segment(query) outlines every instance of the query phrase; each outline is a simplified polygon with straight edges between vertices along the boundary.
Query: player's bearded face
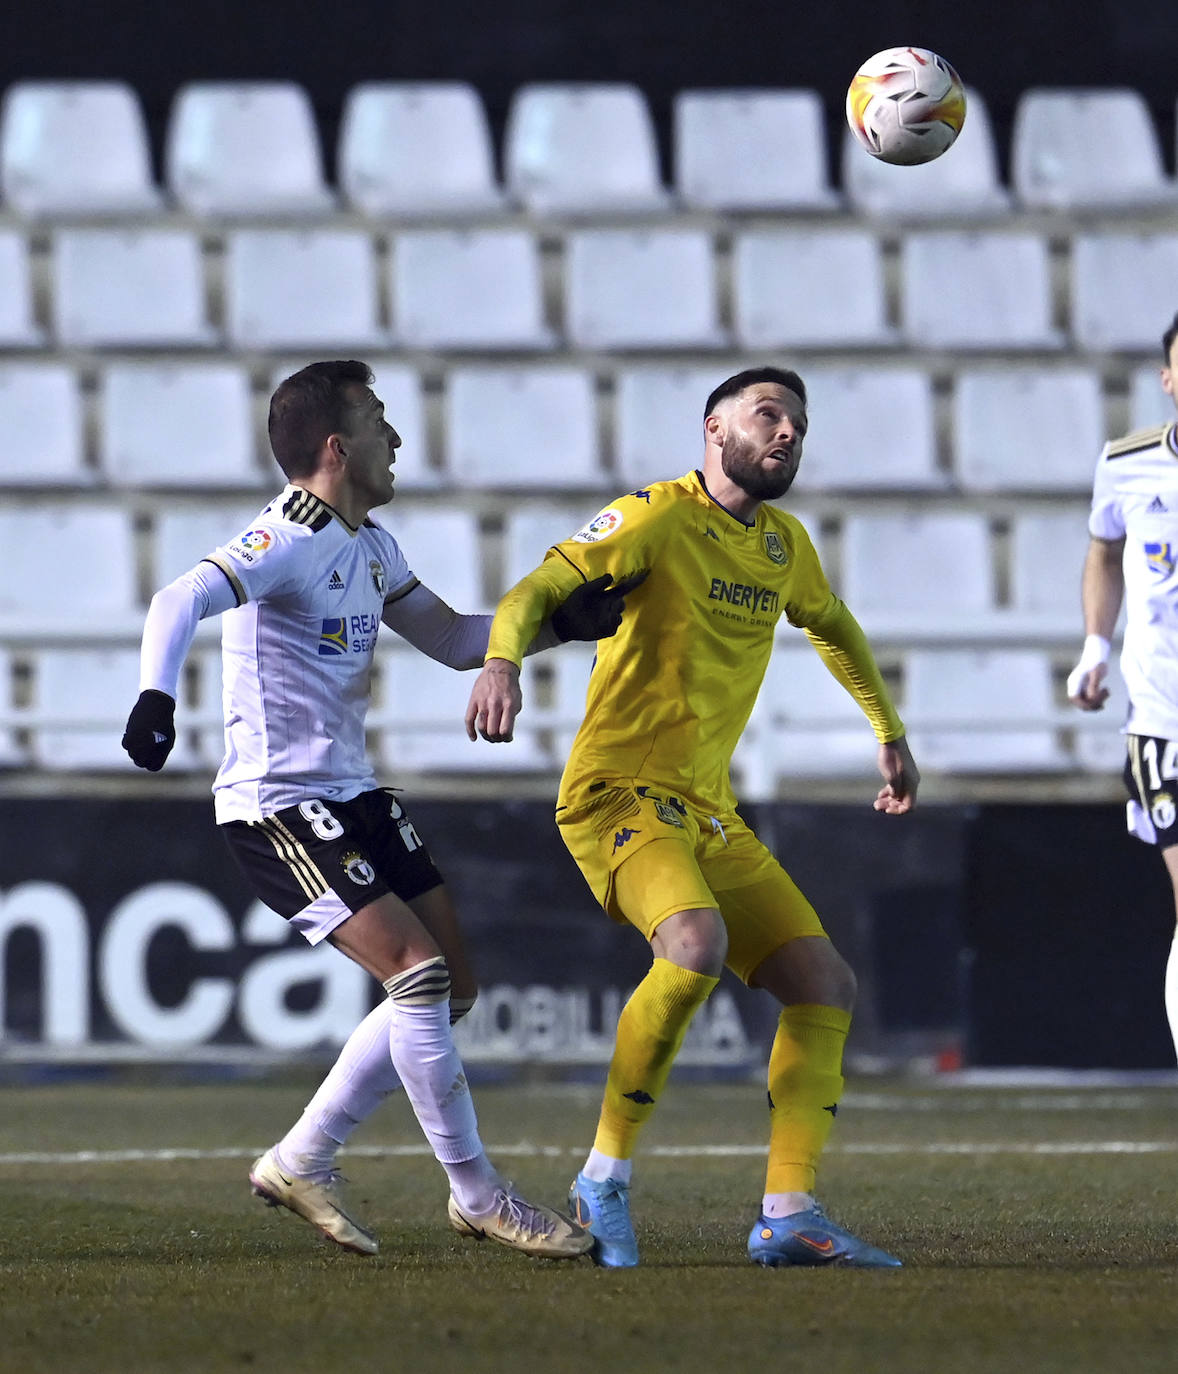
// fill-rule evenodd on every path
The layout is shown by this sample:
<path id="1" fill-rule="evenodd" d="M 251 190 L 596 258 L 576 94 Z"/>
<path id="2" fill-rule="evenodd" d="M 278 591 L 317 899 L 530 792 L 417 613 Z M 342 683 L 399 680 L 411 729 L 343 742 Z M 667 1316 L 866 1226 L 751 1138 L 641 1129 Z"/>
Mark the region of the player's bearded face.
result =
<path id="1" fill-rule="evenodd" d="M 725 435 L 721 448 L 721 464 L 724 474 L 751 497 L 758 500 L 772 500 L 784 495 L 790 487 L 796 475 L 799 460 L 797 454 L 801 442 L 800 438 L 795 440 L 794 457 L 789 462 L 770 455 L 773 447 L 758 443 L 738 434 L 731 427 Z"/>

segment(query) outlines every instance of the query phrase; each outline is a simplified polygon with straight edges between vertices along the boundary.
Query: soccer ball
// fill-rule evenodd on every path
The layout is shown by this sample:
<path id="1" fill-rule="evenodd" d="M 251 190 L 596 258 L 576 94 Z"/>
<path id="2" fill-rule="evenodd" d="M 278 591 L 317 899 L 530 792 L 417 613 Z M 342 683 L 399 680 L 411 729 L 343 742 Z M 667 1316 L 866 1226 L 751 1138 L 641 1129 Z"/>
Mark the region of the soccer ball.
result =
<path id="1" fill-rule="evenodd" d="M 905 47 L 880 51 L 861 66 L 851 83 L 846 98 L 846 118 L 857 141 L 873 156 L 889 164 L 914 165 L 930 162 L 945 152 L 956 139 L 965 119 L 965 95 L 959 77 L 947 61 L 925 48 Z"/>

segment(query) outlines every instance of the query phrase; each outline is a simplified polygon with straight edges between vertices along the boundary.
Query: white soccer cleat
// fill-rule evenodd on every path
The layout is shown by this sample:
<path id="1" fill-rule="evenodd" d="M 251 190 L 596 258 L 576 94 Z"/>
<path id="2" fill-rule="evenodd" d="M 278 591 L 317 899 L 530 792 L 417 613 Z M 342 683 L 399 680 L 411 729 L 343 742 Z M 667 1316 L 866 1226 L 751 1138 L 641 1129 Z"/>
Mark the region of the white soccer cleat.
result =
<path id="1" fill-rule="evenodd" d="M 375 1236 L 359 1224 L 347 1211 L 343 1201 L 341 1176 L 334 1171 L 321 1181 L 291 1175 L 281 1168 L 272 1147 L 253 1163 L 249 1175 L 253 1193 L 263 1199 L 267 1205 L 284 1207 L 311 1223 L 326 1237 L 345 1249 L 358 1254 L 375 1255 L 380 1246 Z"/>
<path id="2" fill-rule="evenodd" d="M 448 1218 L 453 1229 L 465 1236 L 479 1240 L 490 1238 L 524 1253 L 543 1258 L 575 1258 L 588 1252 L 593 1246 L 593 1237 L 581 1227 L 560 1213 L 546 1207 L 530 1203 L 506 1190 L 500 1189 L 494 1209 L 488 1213 L 475 1215 L 460 1208 L 451 1194 L 448 1205 Z"/>

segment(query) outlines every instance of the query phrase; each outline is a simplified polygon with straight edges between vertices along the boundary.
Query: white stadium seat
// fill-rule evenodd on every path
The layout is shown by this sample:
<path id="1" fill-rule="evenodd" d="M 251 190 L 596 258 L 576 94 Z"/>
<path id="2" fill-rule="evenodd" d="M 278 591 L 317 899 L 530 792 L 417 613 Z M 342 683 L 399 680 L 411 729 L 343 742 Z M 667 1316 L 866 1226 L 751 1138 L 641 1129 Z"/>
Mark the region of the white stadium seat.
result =
<path id="1" fill-rule="evenodd" d="M 121 506 L 95 501 L 73 501 L 62 497 L 58 501 L 6 502 L 0 507 L 0 547 L 5 551 L 6 575 L 0 586 L 0 635 L 35 635 L 40 643 L 45 635 L 62 634 L 80 637 L 108 634 L 137 636 L 142 627 L 131 513 Z"/>
<path id="2" fill-rule="evenodd" d="M 910 367 L 806 367 L 803 374 L 808 396 L 809 427 L 805 441 L 799 480 L 807 491 L 833 488 L 892 489 L 937 489 L 946 486 L 945 476 L 937 470 L 932 378 L 922 369 Z"/>
<path id="3" fill-rule="evenodd" d="M 599 460 L 594 379 L 587 370 L 569 367 L 478 366 L 450 370 L 445 392 L 446 468 L 465 487 L 551 487 L 598 488 L 604 479 Z"/>
<path id="4" fill-rule="evenodd" d="M 895 331 L 887 325 L 882 247 L 876 234 L 868 229 L 855 227 L 829 229 L 777 228 L 749 230 L 735 235 L 733 249 L 734 330 L 737 342 L 746 349 L 773 347 L 877 347 L 894 342 Z"/>
<path id="5" fill-rule="evenodd" d="M 5 646 L 0 645 L 0 770 L 19 768 L 27 764 L 26 752 L 19 744 L 15 733 L 9 723 L 16 708 L 17 699 L 16 680 L 16 667 L 14 657 Z"/>
<path id="6" fill-rule="evenodd" d="M 1178 205 L 1178 192 L 1164 171 L 1157 129 L 1144 96 L 1130 88 L 1081 88 L 1027 89 L 1017 99 L 1011 136 L 1011 181 L 1024 208 L 1035 210 L 1126 210 Z"/>
<path id="7" fill-rule="evenodd" d="M 474 670 L 459 672 L 432 660 L 403 643 L 377 651 L 380 662 L 379 695 L 368 717 L 369 730 L 379 736 L 385 765 L 393 772 L 492 772 L 551 771 L 554 761 L 538 737 L 526 707 L 518 722 L 512 743 L 491 745 L 484 740 L 470 741 L 465 732 L 464 715 L 477 674 Z M 526 660 L 520 686 L 530 698 L 535 659 Z"/>
<path id="8" fill-rule="evenodd" d="M 590 229 L 575 231 L 567 237 L 565 275 L 567 336 L 572 346 L 589 349 L 645 349 L 718 348 L 725 345 L 727 336 L 719 324 L 717 291 L 711 235 L 702 230 L 675 227 L 644 229 Z"/>
<path id="9" fill-rule="evenodd" d="M 181 228 L 127 228 L 60 229 L 54 237 L 54 334 L 62 347 L 177 348 L 212 345 L 218 337 L 208 322 L 201 244 L 197 233 Z"/>
<path id="10" fill-rule="evenodd" d="M 902 332 L 908 346 L 919 349 L 1046 349 L 1060 346 L 1062 338 L 1052 324 L 1051 271 L 1047 241 L 1042 235 L 1023 231 L 944 231 L 912 231 L 904 237 L 901 248 L 902 288 Z"/>
<path id="11" fill-rule="evenodd" d="M 553 335 L 545 324 L 539 242 L 530 230 L 516 228 L 411 230 L 396 235 L 390 250 L 389 285 L 395 341 L 403 347 L 451 349 L 546 349 L 552 345 Z"/>
<path id="12" fill-rule="evenodd" d="M 373 513 L 375 517 L 396 538 L 413 573 L 432 591 L 460 613 L 478 613 L 494 610 L 494 599 L 484 594 L 481 537 L 477 518 L 471 511 L 427 505 L 410 506 L 404 502 L 395 502 L 392 506 Z"/>
<path id="13" fill-rule="evenodd" d="M 84 417 L 80 386 L 73 369 L 61 362 L 11 362 L 0 362 L 0 486 L 86 486 L 92 484 L 95 474 L 86 466 L 83 437 Z"/>
<path id="14" fill-rule="evenodd" d="M 937 510 L 923 513 L 851 514 L 844 520 L 842 536 L 842 578 L 836 589 L 868 633 L 891 638 L 969 636 L 989 617 L 995 604 L 989 528 L 985 517 L 972 511 Z"/>
<path id="15" fill-rule="evenodd" d="M 1010 615 L 1015 627 L 1080 642 L 1082 627 L 1080 603 L 1081 572 L 1089 543 L 1087 524 L 1088 503 L 1077 501 L 1062 508 L 1018 510 L 1012 523 L 1010 539 Z"/>
<path id="16" fill-rule="evenodd" d="M 1106 438 L 1100 376 L 1093 370 L 1074 366 L 1058 367 L 968 368 L 957 373 L 954 403 L 955 473 L 964 489 L 976 491 L 1090 491 L 1095 461 Z"/>
<path id="17" fill-rule="evenodd" d="M 1131 371 L 1129 377 L 1129 414 L 1127 432 L 1149 428 L 1172 422 L 1177 418 L 1174 397 L 1162 389 L 1160 378 L 1161 361 L 1159 348 L 1159 361 L 1138 366 Z"/>
<path id="18" fill-rule="evenodd" d="M 493 147 L 486 112 L 477 89 L 467 83 L 446 81 L 378 81 L 360 84 L 349 90 L 344 107 L 339 143 L 339 181 L 349 202 L 367 215 L 403 217 L 484 213 L 504 208 L 504 195 L 495 180 Z"/>
<path id="19" fill-rule="evenodd" d="M 914 755 L 928 771 L 977 773 L 1059 771 L 1070 764 L 1057 735 L 1050 659 L 1039 649 L 919 649 L 905 654 L 903 712 Z"/>
<path id="20" fill-rule="evenodd" d="M 997 148 L 986 103 L 976 90 L 966 88 L 966 120 L 950 151 L 930 163 L 913 166 L 893 166 L 869 155 L 847 128 L 843 133 L 841 167 L 844 191 L 852 210 L 887 221 L 929 219 L 978 219 L 1002 216 L 1010 210 L 1010 193 L 1000 184 Z"/>
<path id="21" fill-rule="evenodd" d="M 686 207 L 727 211 L 784 210 L 830 210 L 840 207 L 841 199 L 830 185 L 824 115 L 821 97 L 814 89 L 702 89 L 681 91 L 674 97 L 672 137 L 676 192 Z"/>
<path id="22" fill-rule="evenodd" d="M 707 397 L 726 375 L 723 367 L 653 366 L 626 367 L 616 374 L 614 406 L 614 449 L 617 470 L 623 481 L 637 485 L 679 477 L 701 464 L 704 450 L 704 409 Z"/>
<path id="23" fill-rule="evenodd" d="M 511 98 L 504 138 L 505 179 L 509 193 L 533 215 L 592 215 L 663 210 L 670 200 L 661 184 L 653 120 L 644 95 L 637 87 L 622 83 L 534 83 L 521 86 Z"/>
<path id="24" fill-rule="evenodd" d="M 808 776 L 861 776 L 869 780 L 874 773 L 876 745 L 869 723 L 849 693 L 831 674 L 815 650 L 796 632 L 788 630 L 796 642 L 775 646 L 751 717 L 733 758 L 738 795 L 744 801 L 773 799 L 780 780 Z"/>
<path id="25" fill-rule="evenodd" d="M 567 540 L 597 512 L 591 503 L 557 503 L 549 501 L 530 501 L 508 511 L 505 521 L 503 558 L 499 592 L 504 592 L 539 565 L 552 545 Z"/>
<path id="26" fill-rule="evenodd" d="M 336 199 L 324 182 L 322 151 L 309 96 L 301 86 L 285 81 L 221 81 L 192 83 L 180 88 L 169 116 L 165 152 L 166 183 L 180 205 L 197 216 L 255 217 L 282 214 L 320 214 L 332 210 Z"/>
<path id="27" fill-rule="evenodd" d="M 163 197 L 153 183 L 147 129 L 138 94 L 125 83 L 117 81 L 18 81 L 7 89 L 0 115 L 0 189 L 6 202 L 23 216 L 146 214 L 160 209 Z"/>
<path id="28" fill-rule="evenodd" d="M 28 242 L 22 232 L 0 228 L 0 346 L 14 348 L 37 347 L 44 342 L 43 332 L 35 322 L 31 261 Z"/>
<path id="29" fill-rule="evenodd" d="M 101 375 L 100 467 L 111 483 L 118 486 L 225 487 L 259 487 L 269 480 L 256 461 L 250 380 L 244 369 L 230 362 L 203 362 L 192 364 L 133 362 L 107 366 Z"/>
<path id="30" fill-rule="evenodd" d="M 227 234 L 225 272 L 227 337 L 234 348 L 271 350 L 309 347 L 356 350 L 386 345 L 388 333 L 380 326 L 378 312 L 379 295 L 374 246 L 368 234 L 360 229 L 243 229 Z"/>
<path id="31" fill-rule="evenodd" d="M 1178 277 L 1178 233 L 1108 232 L 1077 233 L 1072 240 L 1071 291 L 1072 332 L 1078 346 L 1089 351 L 1154 352 L 1160 343 L 1160 334 L 1170 316 Z"/>

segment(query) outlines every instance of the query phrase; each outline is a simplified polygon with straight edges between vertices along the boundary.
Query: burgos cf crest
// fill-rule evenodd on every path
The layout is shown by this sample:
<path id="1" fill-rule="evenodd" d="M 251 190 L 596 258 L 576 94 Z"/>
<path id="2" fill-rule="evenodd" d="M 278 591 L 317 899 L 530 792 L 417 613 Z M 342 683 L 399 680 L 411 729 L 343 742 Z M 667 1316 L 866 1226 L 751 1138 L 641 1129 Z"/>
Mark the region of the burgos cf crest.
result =
<path id="1" fill-rule="evenodd" d="M 764 535 L 765 549 L 768 556 L 775 564 L 784 565 L 787 560 L 787 552 L 780 537 L 775 531 L 767 531 Z"/>
<path id="2" fill-rule="evenodd" d="M 359 852 L 349 851 L 342 857 L 342 865 L 346 874 L 354 883 L 365 886 L 370 885 L 375 881 L 376 874 L 372 866 Z"/>
<path id="3" fill-rule="evenodd" d="M 374 588 L 379 596 L 383 598 L 385 594 L 386 586 L 384 567 L 379 561 L 372 559 L 369 564 L 369 568 Z"/>
<path id="4" fill-rule="evenodd" d="M 1168 542 L 1145 542 L 1144 547 L 1147 563 L 1151 571 L 1160 579 L 1168 578 L 1173 571 L 1175 564 L 1175 557 L 1174 546 Z"/>

